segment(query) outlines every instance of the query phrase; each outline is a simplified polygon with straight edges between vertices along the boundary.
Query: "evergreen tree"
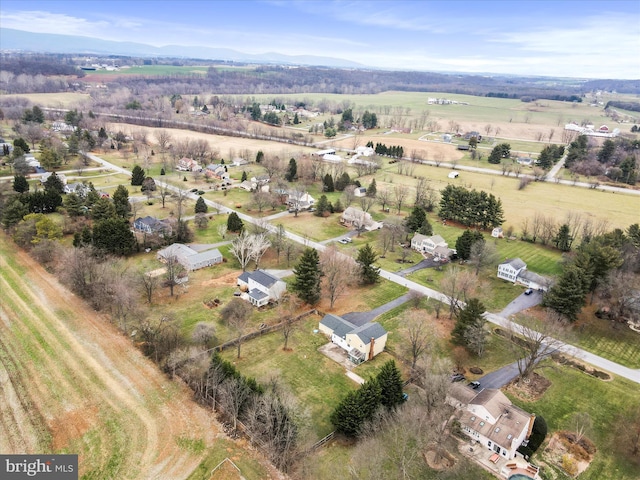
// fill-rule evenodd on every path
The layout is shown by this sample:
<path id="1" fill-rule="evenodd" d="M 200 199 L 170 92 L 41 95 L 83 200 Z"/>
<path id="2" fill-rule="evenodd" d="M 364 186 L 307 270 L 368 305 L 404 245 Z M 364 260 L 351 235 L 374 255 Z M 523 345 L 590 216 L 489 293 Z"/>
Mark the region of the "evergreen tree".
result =
<path id="1" fill-rule="evenodd" d="M 94 221 L 98 221 L 110 218 L 116 217 L 116 210 L 113 204 L 110 199 L 106 198 L 101 198 L 91 207 L 91 216 Z"/>
<path id="2" fill-rule="evenodd" d="M 323 178 L 323 191 L 328 192 L 334 192 L 335 190 L 333 179 L 333 178 L 328 172 Z"/>
<path id="3" fill-rule="evenodd" d="M 366 196 L 368 197 L 375 198 L 377 194 L 377 187 L 376 180 L 374 177 L 366 191 Z"/>
<path id="4" fill-rule="evenodd" d="M 248 179 L 247 172 L 243 170 L 241 178 L 241 182 L 243 182 L 247 180 Z"/>
<path id="5" fill-rule="evenodd" d="M 227 228 L 229 232 L 233 232 L 240 233 L 244 229 L 244 225 L 242 221 L 236 212 L 232 212 L 229 216 L 227 222 Z"/>
<path id="6" fill-rule="evenodd" d="M 50 148 L 41 148 L 40 161 L 41 165 L 46 169 L 51 170 L 61 166 L 63 158 L 58 152 Z"/>
<path id="7" fill-rule="evenodd" d="M 65 198 L 63 202 L 66 209 L 67 213 L 70 217 L 78 217 L 83 215 L 86 209 L 81 198 L 75 193 L 69 193 Z"/>
<path id="8" fill-rule="evenodd" d="M 95 247 L 105 252 L 117 255 L 127 255 L 131 253 L 135 250 L 136 242 L 133 234 L 127 221 L 121 218 L 114 217 L 98 221 L 94 226 L 93 231 L 93 243 Z"/>
<path id="9" fill-rule="evenodd" d="M 411 232 L 417 232 L 422 226 L 427 219 L 425 211 L 421 207 L 417 206 L 413 208 L 413 209 L 410 215 L 406 218 L 405 223 L 407 229 Z"/>
<path id="10" fill-rule="evenodd" d="M 300 298 L 310 305 L 314 305 L 319 301 L 321 292 L 321 274 L 318 251 L 312 248 L 307 248 L 303 253 L 298 263 L 294 269 L 295 280 L 292 285 L 292 290 L 297 293 Z"/>
<path id="11" fill-rule="evenodd" d="M 299 116 L 298 118 L 298 114 L 297 111 L 294 115 L 293 124 L 297 125 L 298 124 L 300 123 Z"/>
<path id="12" fill-rule="evenodd" d="M 338 405 L 331 415 L 330 420 L 337 432 L 348 437 L 357 437 L 364 421 L 360 406 L 358 390 L 355 390 L 348 393 Z"/>
<path id="13" fill-rule="evenodd" d="M 104 127 L 100 127 L 100 129 L 98 133 L 98 138 L 102 139 L 100 140 L 102 141 L 106 140 L 108 137 L 107 133 Z"/>
<path id="14" fill-rule="evenodd" d="M 345 172 L 336 180 L 335 185 L 335 190 L 338 191 L 342 191 L 352 182 L 348 173 Z"/>
<path id="15" fill-rule="evenodd" d="M 377 255 L 368 243 L 365 246 L 359 249 L 356 261 L 358 263 L 360 270 L 360 279 L 363 284 L 370 285 L 376 283 L 379 278 L 379 267 L 375 266 L 374 263 L 377 259 Z"/>
<path id="16" fill-rule="evenodd" d="M 478 241 L 484 240 L 484 238 L 480 232 L 467 229 L 463 233 L 456 241 L 456 251 L 458 257 L 464 260 L 468 260 L 471 255 L 471 249 L 472 245 Z"/>
<path id="17" fill-rule="evenodd" d="M 128 219 L 131 215 L 131 205 L 129 202 L 129 193 L 126 187 L 122 185 L 118 185 L 113 195 L 113 204 L 117 216 L 123 219 Z"/>
<path id="18" fill-rule="evenodd" d="M 428 219 L 426 217 L 419 229 L 418 232 L 419 233 L 426 236 L 432 236 L 433 234 L 433 229 L 431 224 Z"/>
<path id="19" fill-rule="evenodd" d="M 140 186 L 142 185 L 145 178 L 145 173 L 143 169 L 139 166 L 135 165 L 132 170 L 132 174 L 131 183 L 132 186 Z"/>
<path id="20" fill-rule="evenodd" d="M 550 288 L 543 300 L 542 305 L 551 309 L 562 315 L 572 322 L 576 320 L 578 314 L 585 303 L 585 296 L 587 291 L 585 279 L 585 272 L 577 266 L 573 265 L 566 265 L 557 283 Z"/>
<path id="21" fill-rule="evenodd" d="M 161 168 L 160 175 L 162 176 L 166 175 L 165 169 L 163 168 Z"/>
<path id="22" fill-rule="evenodd" d="M 14 177 L 13 186 L 13 190 L 19 193 L 24 193 L 29 191 L 29 184 L 25 176 L 23 175 L 15 175 Z"/>
<path id="23" fill-rule="evenodd" d="M 333 205 L 332 213 L 340 213 L 344 211 L 344 208 L 339 198 Z"/>
<path id="24" fill-rule="evenodd" d="M 195 205 L 195 212 L 196 214 L 201 213 L 207 213 L 208 211 L 208 207 L 202 197 L 199 197 Z"/>
<path id="25" fill-rule="evenodd" d="M 404 402 L 403 393 L 403 383 L 401 374 L 394 361 L 395 360 L 388 360 L 381 368 L 376 377 L 376 380 L 381 390 L 381 404 L 389 410 L 395 409 L 395 407 Z"/>
<path id="26" fill-rule="evenodd" d="M 570 234 L 570 229 L 567 224 L 563 224 L 559 229 L 554 239 L 555 247 L 564 252 L 567 252 L 571 250 L 573 240 Z"/>
<path id="27" fill-rule="evenodd" d="M 326 196 L 327 195 L 322 195 L 315 206 L 316 207 L 316 211 L 314 213 L 315 216 L 321 217 L 325 215 L 325 212 L 330 212 L 331 208 L 328 200 Z"/>
<path id="28" fill-rule="evenodd" d="M 463 309 L 459 313 L 454 328 L 451 333 L 453 343 L 460 345 L 467 346 L 466 332 L 474 325 L 483 325 L 486 321 L 482 314 L 487 310 L 480 300 L 476 298 L 471 298 Z"/>
<path id="29" fill-rule="evenodd" d="M 29 214 L 29 208 L 17 197 L 10 198 L 4 206 L 2 213 L 2 225 L 7 229 L 17 225 L 25 216 Z"/>
<path id="30" fill-rule="evenodd" d="M 291 158 L 289 162 L 288 170 L 285 174 L 285 179 L 290 182 L 292 182 L 297 179 L 297 164 L 295 159 Z"/>
<path id="31" fill-rule="evenodd" d="M 257 152 L 255 161 L 259 164 L 264 160 L 264 154 L 261 150 Z"/>
<path id="32" fill-rule="evenodd" d="M 15 147 L 19 147 L 22 151 L 24 153 L 28 153 L 30 152 L 30 148 L 27 142 L 21 137 L 14 139 L 13 144 L 15 150 Z"/>
<path id="33" fill-rule="evenodd" d="M 54 171 L 47 179 L 44 184 L 44 189 L 50 191 L 54 191 L 60 194 L 64 193 L 64 183 L 60 179 Z"/>

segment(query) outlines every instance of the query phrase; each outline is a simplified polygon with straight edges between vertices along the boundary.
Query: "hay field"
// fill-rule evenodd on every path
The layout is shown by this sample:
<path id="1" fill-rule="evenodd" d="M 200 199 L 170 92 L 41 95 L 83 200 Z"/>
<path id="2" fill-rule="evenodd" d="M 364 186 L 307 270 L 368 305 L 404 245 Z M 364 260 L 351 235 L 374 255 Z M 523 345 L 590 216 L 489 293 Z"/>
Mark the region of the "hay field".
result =
<path id="1" fill-rule="evenodd" d="M 5 99 L 16 98 L 25 98 L 34 104 L 42 107 L 55 108 L 76 108 L 80 104 L 92 100 L 89 94 L 77 92 L 61 92 L 57 93 L 41 93 L 19 94 L 6 95 Z"/>

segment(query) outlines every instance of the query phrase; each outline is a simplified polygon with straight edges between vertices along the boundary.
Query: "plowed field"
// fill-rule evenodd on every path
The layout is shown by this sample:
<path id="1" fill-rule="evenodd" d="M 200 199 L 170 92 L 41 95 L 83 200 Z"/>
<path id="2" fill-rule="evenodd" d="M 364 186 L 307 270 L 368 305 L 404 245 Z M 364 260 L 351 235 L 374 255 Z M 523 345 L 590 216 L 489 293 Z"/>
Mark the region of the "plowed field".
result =
<path id="1" fill-rule="evenodd" d="M 203 448 L 197 453 L 183 446 L 198 441 L 209 447 L 219 430 L 210 414 L 193 402 L 186 387 L 169 380 L 102 316 L 89 308 L 25 253 L 17 250 L 10 240 L 0 234 L 0 453 L 79 453 L 80 475 L 85 478 L 172 479 L 185 478 L 197 467 L 204 455 Z"/>

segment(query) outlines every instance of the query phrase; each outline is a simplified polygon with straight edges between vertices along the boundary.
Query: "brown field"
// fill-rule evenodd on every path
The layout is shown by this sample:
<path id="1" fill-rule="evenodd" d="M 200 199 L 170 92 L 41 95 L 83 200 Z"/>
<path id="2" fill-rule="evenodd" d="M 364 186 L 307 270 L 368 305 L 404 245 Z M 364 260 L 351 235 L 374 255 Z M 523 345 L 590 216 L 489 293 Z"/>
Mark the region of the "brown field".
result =
<path id="1" fill-rule="evenodd" d="M 199 464 L 221 430 L 210 414 L 192 401 L 190 393 L 182 384 L 170 381 L 100 314 L 93 311 L 22 251 L 12 251 L 7 237 L 0 242 L 0 287 L 3 299 L 0 305 L 0 401 L 0 450 L 4 453 L 29 453 L 62 452 L 79 454 L 80 475 L 92 478 L 186 478 Z M 203 449 L 188 449 L 183 445 L 191 441 L 201 442 Z"/>
<path id="2" fill-rule="evenodd" d="M 304 147 L 292 146 L 279 142 L 274 142 L 244 138 L 236 137 L 231 137 L 209 134 L 179 129 L 164 129 L 116 123 L 107 123 L 105 127 L 107 130 L 115 132 L 121 131 L 126 134 L 142 131 L 146 132 L 150 143 L 156 144 L 155 132 L 159 130 L 165 130 L 169 132 L 173 141 L 189 139 L 203 139 L 209 142 L 212 148 L 218 150 L 222 157 L 228 159 L 232 156 L 237 156 L 241 150 L 249 150 L 253 152 L 254 156 L 260 149 L 266 154 L 274 154 L 279 155 L 283 158 L 288 158 L 293 155 L 300 152 L 314 152 L 316 149 Z M 235 154 L 231 155 L 232 150 Z"/>

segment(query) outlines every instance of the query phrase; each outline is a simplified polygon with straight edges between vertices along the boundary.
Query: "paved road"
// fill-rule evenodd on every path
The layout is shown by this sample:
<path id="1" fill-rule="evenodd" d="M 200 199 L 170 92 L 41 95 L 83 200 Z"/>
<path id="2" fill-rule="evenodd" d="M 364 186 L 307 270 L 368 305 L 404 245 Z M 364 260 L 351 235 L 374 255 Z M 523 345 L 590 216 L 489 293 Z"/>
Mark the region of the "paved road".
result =
<path id="1" fill-rule="evenodd" d="M 634 370 L 573 346 L 564 343 L 557 349 L 563 353 L 575 357 L 596 367 L 640 384 L 640 369 Z M 399 275 L 385 270 L 380 270 L 380 277 L 404 286 L 421 294 L 449 305 L 449 298 L 442 293 L 414 282 Z M 512 328 L 517 332 L 520 326 L 497 314 L 486 312 L 485 317 L 488 321 L 504 328 Z M 303 245 L 323 252 L 326 246 L 299 235 L 286 231 L 286 237 Z M 88 154 L 91 159 L 98 162 L 104 166 L 130 176 L 132 172 L 116 166 L 92 154 Z M 215 202 L 204 199 L 207 204 L 214 207 L 221 213 L 231 213 L 233 210 Z M 242 212 L 236 212 L 241 219 L 250 223 L 262 223 L 262 219 L 256 219 Z M 276 227 L 267 223 L 263 225 L 270 231 L 275 231 Z M 196 200 L 198 196 L 189 192 L 186 195 Z M 180 190 L 176 186 L 166 185 L 170 189 L 176 191 Z M 640 191 L 634 192 L 640 195 Z"/>

